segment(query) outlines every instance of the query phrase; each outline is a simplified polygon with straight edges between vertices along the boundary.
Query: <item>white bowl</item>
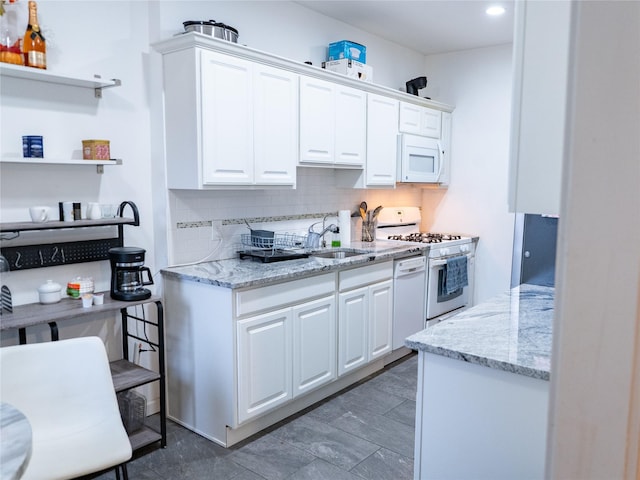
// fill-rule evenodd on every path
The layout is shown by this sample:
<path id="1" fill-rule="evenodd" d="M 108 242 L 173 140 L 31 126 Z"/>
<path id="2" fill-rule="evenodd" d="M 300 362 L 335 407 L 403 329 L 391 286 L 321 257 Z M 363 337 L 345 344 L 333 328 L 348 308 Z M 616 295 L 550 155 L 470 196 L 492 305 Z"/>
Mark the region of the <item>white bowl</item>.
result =
<path id="1" fill-rule="evenodd" d="M 50 304 L 59 302 L 61 299 L 61 290 L 62 288 L 60 284 L 56 283 L 51 280 L 47 280 L 47 282 L 38 288 L 39 296 L 39 302 L 42 304 Z"/>

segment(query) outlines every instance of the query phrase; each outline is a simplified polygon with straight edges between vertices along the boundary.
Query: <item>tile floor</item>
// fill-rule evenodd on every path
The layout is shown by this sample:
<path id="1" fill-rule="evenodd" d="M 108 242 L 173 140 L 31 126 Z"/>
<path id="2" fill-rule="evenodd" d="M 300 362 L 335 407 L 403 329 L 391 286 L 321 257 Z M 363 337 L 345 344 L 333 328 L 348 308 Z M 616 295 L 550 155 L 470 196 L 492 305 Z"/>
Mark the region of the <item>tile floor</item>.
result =
<path id="1" fill-rule="evenodd" d="M 134 480 L 195 480 L 210 479 L 233 480 L 326 480 L 406 480 L 413 478 L 415 400 L 417 376 L 417 355 L 413 353 L 388 366 L 383 370 L 228 449 L 222 447 L 172 422 L 168 421 L 168 445 L 165 450 L 155 447 L 142 455 L 136 455 L 128 465 L 129 479 Z M 112 480 L 116 476 L 111 472 L 97 477 L 101 480 Z"/>

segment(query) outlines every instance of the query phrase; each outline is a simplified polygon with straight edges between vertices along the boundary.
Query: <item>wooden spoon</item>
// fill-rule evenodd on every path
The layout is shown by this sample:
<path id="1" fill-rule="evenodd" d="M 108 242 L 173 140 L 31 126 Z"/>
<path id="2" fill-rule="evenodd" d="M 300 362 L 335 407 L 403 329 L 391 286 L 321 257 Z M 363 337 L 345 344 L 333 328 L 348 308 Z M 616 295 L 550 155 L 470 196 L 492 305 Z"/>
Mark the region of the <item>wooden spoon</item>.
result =
<path id="1" fill-rule="evenodd" d="M 361 218 L 364 220 L 366 219 L 367 207 L 367 203 L 364 201 L 360 203 L 359 209 Z"/>

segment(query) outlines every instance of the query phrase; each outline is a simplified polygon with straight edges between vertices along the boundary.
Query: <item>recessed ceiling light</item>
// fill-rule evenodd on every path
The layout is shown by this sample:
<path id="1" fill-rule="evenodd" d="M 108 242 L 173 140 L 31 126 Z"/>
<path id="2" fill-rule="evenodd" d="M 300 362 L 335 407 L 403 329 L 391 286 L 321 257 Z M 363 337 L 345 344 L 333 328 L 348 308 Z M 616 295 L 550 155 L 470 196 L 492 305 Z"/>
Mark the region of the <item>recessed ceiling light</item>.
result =
<path id="1" fill-rule="evenodd" d="M 501 15 L 505 13 L 505 8 L 501 6 L 492 6 L 486 9 L 486 13 L 491 16 L 497 16 Z"/>

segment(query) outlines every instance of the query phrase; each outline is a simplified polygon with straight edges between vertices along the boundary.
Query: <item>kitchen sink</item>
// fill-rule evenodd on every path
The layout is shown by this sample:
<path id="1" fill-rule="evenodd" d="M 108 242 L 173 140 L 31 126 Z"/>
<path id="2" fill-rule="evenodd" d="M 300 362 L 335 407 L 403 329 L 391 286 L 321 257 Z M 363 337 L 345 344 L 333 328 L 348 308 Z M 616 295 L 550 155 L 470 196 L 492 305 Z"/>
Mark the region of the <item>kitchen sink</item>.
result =
<path id="1" fill-rule="evenodd" d="M 338 248 L 334 248 L 334 249 L 312 252 L 310 256 L 326 259 L 342 259 L 350 257 L 363 255 L 369 252 L 361 250 Z"/>

